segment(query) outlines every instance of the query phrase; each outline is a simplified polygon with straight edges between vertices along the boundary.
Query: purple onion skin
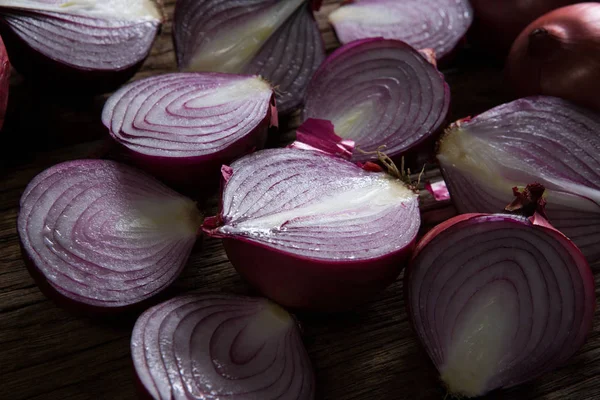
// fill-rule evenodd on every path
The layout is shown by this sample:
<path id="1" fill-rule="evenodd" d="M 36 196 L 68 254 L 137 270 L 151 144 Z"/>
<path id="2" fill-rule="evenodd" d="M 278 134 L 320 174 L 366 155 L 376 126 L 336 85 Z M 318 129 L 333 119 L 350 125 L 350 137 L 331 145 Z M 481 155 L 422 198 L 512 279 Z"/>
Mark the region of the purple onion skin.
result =
<path id="1" fill-rule="evenodd" d="M 373 259 L 350 262 L 338 262 L 312 259 L 283 252 L 243 238 L 233 239 L 223 238 L 223 244 L 229 259 L 240 275 L 267 297 L 274 299 L 283 306 L 311 311 L 332 312 L 349 310 L 363 303 L 365 299 L 375 297 L 396 280 L 412 253 L 416 240 L 404 249 Z"/>
<path id="2" fill-rule="evenodd" d="M 4 123 L 5 114 L 8 102 L 9 90 L 9 86 L 10 70 L 11 66 L 8 57 L 5 46 L 1 37 L 0 38 L 0 128 L 1 130 Z"/>

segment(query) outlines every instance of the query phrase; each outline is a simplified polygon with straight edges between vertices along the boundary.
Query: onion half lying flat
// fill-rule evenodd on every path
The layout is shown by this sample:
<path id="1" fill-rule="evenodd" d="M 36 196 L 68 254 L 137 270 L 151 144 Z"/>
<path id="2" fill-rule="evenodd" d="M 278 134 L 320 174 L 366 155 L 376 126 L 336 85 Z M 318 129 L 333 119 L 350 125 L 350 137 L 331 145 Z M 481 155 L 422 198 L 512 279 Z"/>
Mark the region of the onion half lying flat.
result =
<path id="1" fill-rule="evenodd" d="M 454 204 L 460 213 L 475 212 L 498 212 L 512 199 L 512 187 L 525 185 L 529 182 L 540 182 L 547 188 L 547 214 L 550 222 L 578 245 L 591 263 L 600 260 L 600 116 L 560 99 L 549 97 L 533 97 L 518 100 L 495 108 L 472 119 L 458 122 L 451 127 L 440 142 L 438 158 Z"/>
<path id="2" fill-rule="evenodd" d="M 266 140 L 269 127 L 277 123 L 277 114 L 274 104 L 273 90 L 269 84 L 257 76 L 210 73 L 175 73 L 156 76 L 134 82 L 120 89 L 106 103 L 102 117 L 104 125 L 108 127 L 112 137 L 129 151 L 133 159 L 139 166 L 166 181 L 179 186 L 194 184 L 207 180 L 217 181 L 221 165 L 263 146 Z"/>
<path id="3" fill-rule="evenodd" d="M 315 74 L 309 86 L 304 113 L 304 119 L 313 118 L 333 121 L 335 133 L 344 138 L 353 140 L 363 152 L 355 152 L 353 160 L 361 161 L 377 158 L 372 154 L 364 154 L 364 152 L 376 152 L 382 145 L 387 155 L 394 158 L 402 155 L 418 146 L 433 142 L 434 135 L 445 121 L 450 101 L 450 90 L 441 73 L 418 52 L 405 43 L 394 40 L 385 40 L 380 38 L 357 41 L 341 47 L 331 54 Z"/>
<path id="4" fill-rule="evenodd" d="M 279 306 L 264 299 L 217 293 L 181 296 L 151 308 L 140 316 L 134 328 L 131 341 L 132 356 L 136 372 L 145 391 L 154 399 L 161 400 L 180 399 L 204 399 L 271 400 L 281 399 L 310 400 L 314 398 L 314 375 L 295 319 Z"/>
<path id="5" fill-rule="evenodd" d="M 470 397 L 479 396 L 498 388 L 507 388 L 532 379 L 561 365 L 581 347 L 592 326 L 595 306 L 594 279 L 586 260 L 574 244 L 540 217 L 530 218 L 505 214 L 464 214 L 442 223 L 427 234 L 418 244 L 412 261 L 405 274 L 405 287 L 408 313 L 417 334 L 451 394 Z"/>
<path id="6" fill-rule="evenodd" d="M 162 20 L 161 14 L 154 0 L 0 0 L 0 29 L 13 63 L 20 72 L 45 83 L 59 85 L 63 88 L 67 85 L 77 90 L 110 91 L 129 79 L 148 55 Z"/>
<path id="7" fill-rule="evenodd" d="M 50 168 L 35 177 L 26 189 L 21 199 L 18 220 L 18 230 L 24 255 L 33 276 L 47 295 L 58 294 L 57 299 L 69 305 L 83 305 L 105 310 L 125 307 L 142 301 L 165 289 L 180 273 L 196 240 L 201 221 L 201 215 L 192 201 L 174 192 L 149 176 L 131 168 L 111 161 L 82 160 L 63 163 Z"/>
<path id="8" fill-rule="evenodd" d="M 235 162 L 223 170 L 225 181 L 222 196 L 222 211 L 218 216 L 205 220 L 204 229 L 211 236 L 223 238 L 224 247 L 231 262 L 246 279 L 263 293 L 283 305 L 310 309 L 333 310 L 351 307 L 378 293 L 396 278 L 412 249 L 420 224 L 420 217 L 417 196 L 401 182 L 386 174 L 369 172 L 344 159 L 321 152 L 289 148 L 259 151 Z"/>
<path id="9" fill-rule="evenodd" d="M 9 59 L 4 44 L 0 36 L 0 130 L 4 123 L 5 115 L 7 107 L 9 91 L 10 65 Z"/>
<path id="10" fill-rule="evenodd" d="M 318 6 L 317 2 L 309 2 L 305 0 L 178 0 L 175 12 L 173 27 L 178 63 L 181 70 L 190 71 L 258 74 L 270 82 L 277 88 L 277 104 L 279 112 L 286 113 L 298 107 L 302 102 L 310 78 L 325 57 L 325 51 L 318 27 L 313 17 L 311 8 Z"/>
<path id="11" fill-rule="evenodd" d="M 379 37 L 401 40 L 418 49 L 424 49 L 429 48 L 434 50 L 437 58 L 441 59 L 450 53 L 458 44 L 465 35 L 473 20 L 473 13 L 468 0 L 362 0 L 347 2 L 341 7 L 330 14 L 329 21 L 334 27 L 340 41 L 344 44 L 361 39 Z"/>

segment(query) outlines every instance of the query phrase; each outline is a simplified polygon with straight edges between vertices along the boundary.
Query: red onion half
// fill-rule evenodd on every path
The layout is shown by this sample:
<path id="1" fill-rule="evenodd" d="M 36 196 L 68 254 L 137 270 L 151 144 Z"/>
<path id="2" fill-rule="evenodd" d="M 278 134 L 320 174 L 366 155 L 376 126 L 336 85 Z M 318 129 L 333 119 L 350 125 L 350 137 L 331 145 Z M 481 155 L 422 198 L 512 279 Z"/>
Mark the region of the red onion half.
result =
<path id="1" fill-rule="evenodd" d="M 220 214 L 205 221 L 204 229 L 209 235 L 222 238 L 227 255 L 234 266 L 246 279 L 263 293 L 283 305 L 310 309 L 333 310 L 348 308 L 373 296 L 395 280 L 412 249 L 420 224 L 418 198 L 404 183 L 384 173 L 369 172 L 354 164 L 339 157 L 315 151 L 286 148 L 259 151 L 243 158 L 223 169 L 225 181 L 222 196 L 222 210 Z"/>
<path id="2" fill-rule="evenodd" d="M 5 115 L 7 107 L 8 102 L 9 88 L 10 68 L 10 64 L 9 60 L 4 43 L 0 36 L 0 130 L 4 123 Z"/>
<path id="3" fill-rule="evenodd" d="M 110 91 L 129 79 L 148 55 L 162 20 L 161 14 L 154 0 L 0 0 L 0 28 L 12 61 L 18 71 L 35 78 L 44 83 L 71 87 L 77 90 Z"/>
<path id="4" fill-rule="evenodd" d="M 180 296 L 152 308 L 141 315 L 136 323 L 132 334 L 131 349 L 135 370 L 146 393 L 156 400 L 187 399 L 198 399 L 274 400 L 278 399 L 313 400 L 315 395 L 314 375 L 295 319 L 279 306 L 264 299 L 245 297 L 220 293 L 210 294 Z"/>
<path id="5" fill-rule="evenodd" d="M 63 163 L 50 168 L 35 177 L 22 195 L 18 220 L 18 230 L 24 255 L 33 276 L 47 294 L 58 294 L 58 300 L 71 305 L 84 305 L 101 310 L 115 309 L 139 303 L 166 288 L 180 273 L 195 242 L 202 218 L 194 202 L 180 195 L 148 176 L 131 168 L 111 161 L 93 160 L 82 160 Z"/>
<path id="6" fill-rule="evenodd" d="M 400 156 L 422 144 L 432 143 L 434 136 L 445 121 L 450 101 L 450 91 L 442 74 L 417 51 L 400 41 L 377 38 L 358 41 L 343 46 L 330 55 L 315 74 L 309 86 L 304 113 L 304 119 L 313 118 L 333 121 L 336 134 L 344 138 L 353 140 L 362 152 L 354 152 L 354 160 L 359 161 L 373 159 L 375 155 L 364 152 L 376 152 L 382 145 L 386 154 L 393 158 Z"/>
<path id="7" fill-rule="evenodd" d="M 460 121 L 452 126 L 441 140 L 437 157 L 439 161 L 454 204 L 460 213 L 475 212 L 495 212 L 502 209 L 512 198 L 512 186 L 523 186 L 532 181 L 543 183 L 547 190 L 546 195 L 548 203 L 547 212 L 550 222 L 575 242 L 579 246 L 590 262 L 600 260 L 600 116 L 561 99 L 549 97 L 533 97 L 518 100 L 495 108 L 472 119 Z"/>
<path id="8" fill-rule="evenodd" d="M 326 56 L 319 29 L 312 15 L 312 8 L 319 6 L 319 2 L 302 0 L 178 0 L 176 7 L 173 26 L 178 63 L 181 70 L 192 71 L 258 74 L 270 82 L 277 88 L 277 104 L 279 112 L 287 113 L 298 107 L 302 102 L 308 81 Z"/>
<path id="9" fill-rule="evenodd" d="M 595 306 L 594 278 L 584 257 L 576 246 L 538 214 L 531 218 L 505 214 L 463 214 L 442 223 L 427 234 L 418 244 L 411 263 L 406 272 L 404 288 L 407 300 L 407 309 L 415 330 L 450 393 L 458 396 L 477 397 L 497 388 L 507 388 L 532 379 L 561 365 L 582 346 L 592 326 Z"/>
<path id="10" fill-rule="evenodd" d="M 383 37 L 387 39 L 395 39 L 403 41 L 418 49 L 424 49 L 429 48 L 434 50 L 437 58 L 442 59 L 454 49 L 465 35 L 472 22 L 473 16 L 472 10 L 468 0 L 362 0 L 358 1 L 346 1 L 341 7 L 330 14 L 329 21 L 334 27 L 339 40 L 344 44 L 357 40 L 367 38 Z"/>
<path id="11" fill-rule="evenodd" d="M 176 185 L 197 184 L 205 180 L 217 180 L 221 165 L 263 146 L 266 140 L 269 127 L 277 124 L 273 90 L 267 82 L 257 76 L 210 73 L 176 73 L 150 77 L 137 81 L 120 89 L 106 103 L 102 116 L 103 124 L 109 128 L 111 136 L 128 150 L 138 165 L 164 180 Z"/>

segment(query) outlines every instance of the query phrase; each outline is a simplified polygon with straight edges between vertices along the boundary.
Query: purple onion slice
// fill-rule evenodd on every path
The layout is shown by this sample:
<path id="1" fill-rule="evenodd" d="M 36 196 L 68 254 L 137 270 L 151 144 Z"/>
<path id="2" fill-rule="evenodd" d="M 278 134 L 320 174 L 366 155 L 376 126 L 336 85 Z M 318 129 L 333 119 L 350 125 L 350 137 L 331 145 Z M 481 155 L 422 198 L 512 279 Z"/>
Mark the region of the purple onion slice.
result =
<path id="1" fill-rule="evenodd" d="M 221 165 L 263 146 L 266 140 L 268 128 L 276 124 L 277 113 L 274 106 L 274 93 L 270 85 L 260 77 L 217 73 L 174 73 L 147 78 L 134 82 L 118 90 L 106 103 L 102 117 L 103 122 L 109 129 L 111 136 L 128 150 L 134 160 L 140 167 L 177 186 L 196 185 L 200 182 L 213 179 L 217 182 Z"/>
<path id="2" fill-rule="evenodd" d="M 130 78 L 148 55 L 162 20 L 161 13 L 153 0 L 0 0 L 0 29 L 13 63 L 19 71 L 48 84 L 68 85 L 80 90 L 110 91 Z"/>
<path id="3" fill-rule="evenodd" d="M 397 277 L 414 244 L 420 223 L 418 197 L 404 183 L 384 173 L 368 172 L 355 164 L 336 156 L 315 151 L 288 148 L 258 151 L 235 162 L 229 167 L 224 167 L 223 174 L 226 180 L 222 194 L 222 210 L 218 216 L 205 220 L 204 229 L 209 235 L 222 238 L 227 255 L 234 266 L 246 279 L 263 293 L 283 305 L 310 309 L 335 310 L 351 307 L 379 293 Z"/>
<path id="4" fill-rule="evenodd" d="M 304 119 L 313 118 L 333 121 L 336 134 L 344 138 L 353 140 L 361 151 L 354 152 L 354 161 L 372 160 L 375 156 L 363 152 L 374 152 L 385 146 L 384 153 L 395 158 L 433 143 L 436 134 L 445 121 L 450 102 L 450 92 L 442 74 L 417 51 L 403 42 L 378 38 L 358 41 L 343 46 L 330 55 L 315 74 L 309 86 L 304 113 Z"/>
<path id="5" fill-rule="evenodd" d="M 546 186 L 547 214 L 551 223 L 579 246 L 590 262 L 600 261 L 600 115 L 557 98 L 547 97 L 530 97 L 499 106 L 474 118 L 460 121 L 450 128 L 441 141 L 437 155 L 453 201 L 459 212 L 496 212 L 512 199 L 512 187 L 525 185 L 529 182 L 537 181 Z"/>
<path id="6" fill-rule="evenodd" d="M 395 39 L 403 41 L 418 49 L 433 49 L 438 59 L 443 58 L 453 51 L 465 35 L 473 20 L 473 12 L 468 0 L 362 0 L 347 2 L 341 7 L 330 14 L 329 21 L 333 26 L 340 41 L 344 44 L 357 40 L 368 38 L 383 37 L 387 39 Z"/>
<path id="7" fill-rule="evenodd" d="M 287 113 L 298 107 L 302 103 L 308 81 L 326 56 L 319 29 L 312 14 L 311 6 L 317 6 L 305 0 L 178 0 L 175 13 L 173 29 L 179 67 L 184 71 L 216 72 L 258 74 L 273 84 L 277 89 L 277 104 L 279 112 Z"/>
<path id="8" fill-rule="evenodd" d="M 575 245 L 538 215 L 531 218 L 505 214 L 463 214 L 446 221 L 427 234 L 418 244 L 411 263 L 406 271 L 404 287 L 408 313 L 416 333 L 429 354 L 450 394 L 459 397 L 478 397 L 494 389 L 508 388 L 533 379 L 558 367 L 579 350 L 592 328 L 595 304 L 594 278 L 585 258 Z"/>
<path id="9" fill-rule="evenodd" d="M 33 276 L 48 295 L 58 294 L 57 300 L 72 305 L 82 305 L 101 310 L 108 310 L 126 307 L 147 299 L 169 286 L 181 272 L 195 242 L 202 218 L 194 202 L 178 194 L 152 178 L 134 169 L 111 161 L 93 160 L 81 160 L 62 163 L 50 168 L 35 177 L 22 195 L 18 220 L 18 230 L 24 255 Z"/>
<path id="10" fill-rule="evenodd" d="M 275 400 L 279 399 L 312 400 L 315 396 L 314 374 L 295 319 L 279 306 L 265 299 L 246 297 L 221 293 L 180 296 L 151 308 L 141 315 L 136 323 L 132 334 L 131 349 L 135 370 L 144 390 L 151 398 L 159 400 L 184 399 L 197 399 Z"/>

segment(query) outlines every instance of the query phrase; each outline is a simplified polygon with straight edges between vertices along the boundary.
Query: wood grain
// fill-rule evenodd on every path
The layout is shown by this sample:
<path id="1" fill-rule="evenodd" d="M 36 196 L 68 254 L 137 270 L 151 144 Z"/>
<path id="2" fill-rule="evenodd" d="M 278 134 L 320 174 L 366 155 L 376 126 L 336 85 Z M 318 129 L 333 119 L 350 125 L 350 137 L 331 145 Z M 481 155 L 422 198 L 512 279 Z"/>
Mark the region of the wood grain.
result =
<path id="1" fill-rule="evenodd" d="M 74 98 L 62 93 L 40 91 L 15 74 L 12 81 L 10 103 L 0 156 L 0 399 L 78 400 L 91 399 L 132 399 L 136 398 L 129 349 L 129 338 L 137 313 L 99 319 L 84 315 L 75 315 L 57 307 L 40 293 L 27 272 L 20 257 L 16 226 L 19 197 L 28 181 L 44 169 L 60 161 L 105 155 L 107 150 L 107 134 L 100 121 L 100 113 L 107 96 L 91 98 Z M 446 393 L 438 381 L 436 372 L 410 331 L 402 297 L 402 284 L 400 279 L 376 299 L 352 312 L 333 315 L 299 314 L 307 346 L 317 374 L 318 398 L 329 400 L 408 399 L 443 399 Z M 490 394 L 486 399 L 600 399 L 600 316 L 597 312 L 595 326 L 586 345 L 567 365 L 528 384 L 507 391 Z M 455 119 L 483 111 L 508 99 L 503 90 L 501 69 L 497 64 L 469 49 L 464 49 L 444 72 L 452 89 L 453 103 L 451 118 Z M 184 272 L 165 296 L 205 289 L 252 293 L 227 260 L 219 241 L 209 239 L 196 247 Z M 171 36 L 171 26 L 168 20 L 154 47 L 151 56 L 134 79 L 176 70 Z M 455 212 L 447 203 L 436 204 L 425 192 L 423 217 L 426 228 L 451 216 Z M 326 1 L 318 19 L 329 51 L 338 46 L 335 37 L 326 22 L 326 15 L 337 6 L 338 1 Z M 165 1 L 166 16 L 171 17 L 175 1 Z M 428 171 L 425 179 L 440 179 L 438 171 Z M 600 266 L 594 266 L 597 285 L 600 275 Z M 206 208 L 214 209 L 214 196 Z"/>

